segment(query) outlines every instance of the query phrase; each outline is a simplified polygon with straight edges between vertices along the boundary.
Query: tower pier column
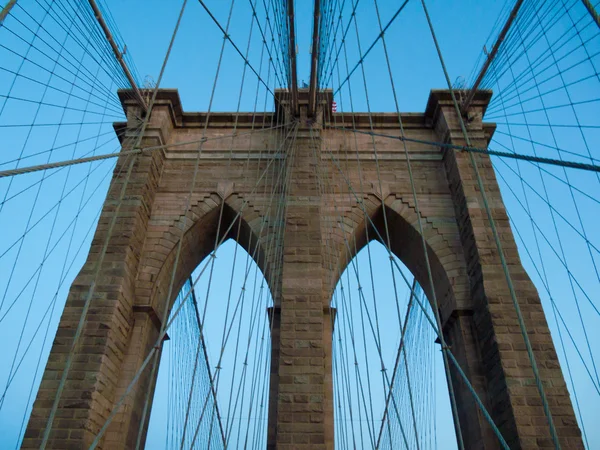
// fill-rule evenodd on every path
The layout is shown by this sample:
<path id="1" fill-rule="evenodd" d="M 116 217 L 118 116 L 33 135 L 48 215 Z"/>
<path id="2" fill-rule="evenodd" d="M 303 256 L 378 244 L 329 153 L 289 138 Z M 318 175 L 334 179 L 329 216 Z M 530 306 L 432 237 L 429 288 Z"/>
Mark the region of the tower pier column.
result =
<path id="1" fill-rule="evenodd" d="M 289 183 L 286 202 L 285 230 L 283 236 L 283 260 L 280 304 L 274 308 L 272 334 L 273 341 L 268 449 L 333 449 L 333 395 L 331 371 L 332 318 L 329 307 L 329 299 L 325 292 L 324 279 L 323 243 L 321 225 L 321 198 L 318 173 L 321 140 L 318 129 L 309 129 L 310 124 L 300 125 L 295 140 L 291 163 L 288 169 Z"/>
<path id="2" fill-rule="evenodd" d="M 469 152 L 444 150 L 444 164 L 454 207 L 470 284 L 470 305 L 461 305 L 461 311 L 457 311 L 459 319 L 447 323 L 445 333 L 451 346 L 456 335 L 462 341 L 464 362 L 471 372 L 472 383 L 510 448 L 527 449 L 553 447 L 551 433 L 508 285 Z M 476 154 L 474 159 L 485 185 L 485 191 L 520 307 L 559 440 L 563 448 L 583 448 L 581 435 L 538 293 L 522 265 L 489 155 Z M 432 116 L 440 142 L 465 145 L 459 122 L 448 91 L 432 91 L 427 110 Z M 462 411 L 461 424 L 467 448 L 498 448 L 498 440 L 478 410 L 478 417 L 464 417 L 465 404 L 458 404 Z M 480 91 L 476 95 L 466 118 L 471 145 L 486 149 L 490 132 L 482 121 L 492 91 Z M 453 382 L 458 398 L 468 398 L 469 394 L 463 382 L 453 373 Z M 474 424 L 479 424 L 479 430 L 473 430 Z"/>

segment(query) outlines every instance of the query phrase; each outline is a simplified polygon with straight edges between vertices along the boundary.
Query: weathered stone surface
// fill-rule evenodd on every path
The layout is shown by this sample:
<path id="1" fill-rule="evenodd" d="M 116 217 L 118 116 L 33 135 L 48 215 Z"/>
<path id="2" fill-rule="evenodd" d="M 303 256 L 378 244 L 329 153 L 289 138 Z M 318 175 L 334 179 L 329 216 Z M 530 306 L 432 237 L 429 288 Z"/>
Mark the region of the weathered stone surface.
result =
<path id="1" fill-rule="evenodd" d="M 53 427 L 49 448 L 87 448 L 158 338 L 161 318 L 190 273 L 214 248 L 216 238 L 234 238 L 253 256 L 266 277 L 276 303 L 271 310 L 272 346 L 268 449 L 333 449 L 333 403 L 331 365 L 331 339 L 335 315 L 329 307 L 331 293 L 351 258 L 372 239 L 382 239 L 412 272 L 431 299 L 431 291 L 418 228 L 418 221 L 403 146 L 400 140 L 349 132 L 348 128 L 399 136 L 397 114 L 328 114 L 330 94 L 324 93 L 325 114 L 310 120 L 301 108 L 300 124 L 261 132 L 256 129 L 286 123 L 284 92 L 274 114 L 211 114 L 201 151 L 196 182 L 191 186 L 206 113 L 184 113 L 175 90 L 161 90 L 143 146 L 176 145 L 138 156 L 113 230 L 83 333 Z M 494 241 L 468 155 L 421 143 L 407 143 L 445 337 L 511 448 L 542 448 L 551 440 Z M 522 267 L 489 157 L 475 156 L 481 173 L 542 376 L 563 448 L 582 448 L 580 434 L 537 293 Z M 124 156 L 119 160 L 87 261 L 72 286 L 23 443 L 23 449 L 38 447 L 108 229 L 129 161 Z M 447 91 L 433 91 L 424 114 L 402 114 L 407 137 L 426 141 L 464 143 Z M 146 370 L 107 431 L 100 447 L 112 449 L 133 449 L 140 427 L 144 397 L 154 384 Z M 451 381 L 456 391 L 466 448 L 499 448 L 496 439 L 461 380 L 453 372 Z M 494 127 L 480 121 L 491 94 L 480 91 L 473 102 L 469 131 L 475 146 L 486 147 Z M 261 180 L 274 151 L 294 135 L 293 158 L 275 158 Z M 167 298 L 177 245 L 183 232 L 182 254 L 175 273 L 173 298 Z M 128 136 L 136 127 L 137 107 L 123 95 L 128 117 Z M 285 228 L 279 218 L 285 204 Z M 123 149 L 133 144 L 126 138 Z"/>

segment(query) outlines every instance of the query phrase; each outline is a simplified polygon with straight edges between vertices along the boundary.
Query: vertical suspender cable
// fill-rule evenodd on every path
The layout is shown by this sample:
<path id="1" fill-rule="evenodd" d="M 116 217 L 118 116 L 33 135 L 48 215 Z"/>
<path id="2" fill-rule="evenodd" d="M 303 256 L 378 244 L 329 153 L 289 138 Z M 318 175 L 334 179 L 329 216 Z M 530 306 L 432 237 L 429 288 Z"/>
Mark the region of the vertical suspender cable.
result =
<path id="1" fill-rule="evenodd" d="M 120 208 L 126 192 L 136 159 L 135 155 L 130 158 L 126 175 L 121 188 L 115 210 L 112 215 L 100 255 L 96 263 L 93 279 L 87 294 L 81 315 L 65 365 L 50 412 L 44 432 L 40 450 L 45 449 L 49 439 L 54 419 L 62 393 L 66 384 L 67 378 L 74 356 L 78 341 L 83 331 L 87 315 L 100 273 L 112 234 L 119 212 Z M 187 1 L 188 0 L 184 0 L 169 46 L 162 65 L 160 74 L 149 105 L 147 113 L 136 140 L 134 147 L 138 147 L 144 135 L 151 116 L 151 111 L 157 95 L 158 91 L 179 27 Z"/>
<path id="2" fill-rule="evenodd" d="M 511 297 L 517 316 L 518 321 L 525 344 L 538 390 L 542 401 L 544 411 L 547 418 L 551 436 L 556 450 L 561 448 L 544 389 L 528 334 L 505 257 L 504 252 L 485 192 L 485 188 L 475 159 L 473 153 L 469 153 L 470 161 L 475 173 L 478 185 L 491 228 Z M 432 23 L 424 0 L 421 1 L 443 71 L 459 122 L 464 139 L 467 146 L 471 145 L 469 137 L 452 86 L 450 79 Z"/>

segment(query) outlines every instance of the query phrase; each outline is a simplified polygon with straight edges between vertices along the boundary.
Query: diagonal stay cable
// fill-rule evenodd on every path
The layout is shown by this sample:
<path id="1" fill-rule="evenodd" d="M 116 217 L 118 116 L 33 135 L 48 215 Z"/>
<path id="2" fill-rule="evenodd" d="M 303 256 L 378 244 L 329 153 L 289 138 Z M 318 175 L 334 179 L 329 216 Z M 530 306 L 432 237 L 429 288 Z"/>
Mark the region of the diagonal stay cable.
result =
<path id="1" fill-rule="evenodd" d="M 225 139 L 233 136 L 230 133 L 215 137 L 206 137 L 199 139 L 174 143 L 145 147 L 134 147 L 134 149 L 82 158 L 73 159 L 40 165 L 31 166 L 15 169 L 0 171 L 0 178 L 8 177 L 50 169 L 59 168 L 72 165 L 85 163 L 124 156 L 135 155 L 140 155 L 150 151 L 169 149 L 189 145 L 203 143 L 208 141 Z M 277 125 L 272 127 L 260 129 L 242 133 L 236 133 L 236 137 L 288 127 L 290 123 L 285 124 Z"/>
<path id="2" fill-rule="evenodd" d="M 549 429 L 554 444 L 557 449 L 561 448 L 546 395 L 538 369 L 536 360 L 519 304 L 505 257 L 504 252 L 487 197 L 484 185 L 475 159 L 473 153 L 469 153 L 471 164 L 473 168 L 492 232 L 515 311 L 535 379 L 546 417 L 548 421 Z M 424 0 L 420 0 L 423 8 L 439 58 L 459 121 L 460 126 L 466 145 L 470 146 L 470 139 L 463 120 L 445 64 L 437 38 Z"/>
<path id="3" fill-rule="evenodd" d="M 351 69 L 346 78 L 339 84 L 337 89 L 333 92 L 334 97 L 348 81 L 352 75 L 358 67 L 363 65 L 364 60 L 366 57 L 384 35 L 387 30 L 393 23 L 400 14 L 404 8 L 408 3 L 409 0 L 405 0 L 402 4 L 396 11 L 392 17 L 381 31 L 377 37 L 364 53 L 362 55 L 359 60 L 356 64 L 353 69 Z"/>
<path id="4" fill-rule="evenodd" d="M 600 172 L 600 165 L 581 163 L 573 161 L 556 160 L 556 159 L 521 154 L 509 152 L 505 152 L 475 147 L 469 144 L 463 145 L 417 139 L 359 130 L 332 126 L 328 126 L 328 128 L 337 129 L 345 131 L 382 137 L 404 141 L 408 142 L 424 144 L 449 149 L 481 154 L 528 161 L 577 169 L 580 169 L 595 172 Z M 1 178 L 3 172 L 0 173 Z"/>
<path id="5" fill-rule="evenodd" d="M 451 362 L 458 372 L 460 377 L 473 396 L 480 410 L 490 425 L 494 433 L 498 439 L 504 450 L 509 450 L 508 445 L 487 410 L 487 409 L 477 394 L 468 378 L 453 355 L 449 348 L 447 353 Z M 332 152 L 330 152 L 331 159 L 342 175 L 351 193 L 362 208 L 370 225 L 374 230 L 380 242 L 386 247 L 386 243 L 364 207 L 363 203 L 352 186 L 351 182 L 345 175 L 340 165 L 338 160 L 334 157 Z M 417 302 L 426 318 L 433 328 L 438 338 L 443 339 L 442 332 L 437 326 L 435 322 L 429 315 L 428 311 L 416 297 Z M 394 265 L 402 276 L 406 285 L 410 288 L 411 284 L 406 277 L 395 259 L 392 259 Z M 387 251 L 392 251 L 388 247 Z"/>
<path id="6" fill-rule="evenodd" d="M 205 10 L 210 17 L 223 34 L 224 39 L 228 40 L 234 49 L 239 55 L 250 69 L 257 77 L 263 85 L 268 92 L 275 96 L 275 94 L 271 88 L 267 84 L 249 61 L 247 57 L 245 57 L 243 53 L 232 39 L 228 32 L 221 24 L 203 0 L 198 0 L 201 5 Z"/>
<path id="7" fill-rule="evenodd" d="M 130 160 L 123 184 L 120 190 L 116 206 L 111 218 L 107 231 L 106 236 L 97 261 L 92 280 L 83 307 L 81 314 L 65 364 L 44 432 L 40 448 L 40 450 L 44 450 L 48 442 L 54 419 L 67 379 L 77 346 L 85 324 L 87 315 L 104 260 L 108 247 L 131 176 L 137 156 L 133 155 Z M 152 109 L 156 99 L 161 81 L 165 71 L 181 21 L 188 0 L 184 0 L 180 13 L 171 38 L 151 100 L 148 106 L 148 110 L 141 127 L 141 129 L 137 137 L 135 146 L 139 146 L 150 120 Z"/>
<path id="8" fill-rule="evenodd" d="M 156 343 L 152 348 L 146 358 L 140 366 L 121 397 L 115 404 L 107 419 L 89 448 L 89 450 L 95 449 L 125 400 L 139 379 L 144 370 L 148 365 L 170 327 L 177 317 L 182 309 L 191 292 L 191 289 L 176 310 L 172 311 L 171 316 L 163 331 L 157 338 Z M 238 219 L 242 214 L 249 202 L 248 200 L 244 200 L 240 210 L 233 219 L 228 227 L 223 233 L 221 238 L 217 245 L 217 249 L 224 241 Z M 274 154 L 258 179 L 251 193 L 251 196 L 260 184 L 273 163 L 278 159 L 278 155 Z M 192 290 L 200 279 L 208 267 L 209 263 L 216 257 L 216 253 L 214 249 L 209 256 L 209 258 L 199 272 L 192 286 Z"/>

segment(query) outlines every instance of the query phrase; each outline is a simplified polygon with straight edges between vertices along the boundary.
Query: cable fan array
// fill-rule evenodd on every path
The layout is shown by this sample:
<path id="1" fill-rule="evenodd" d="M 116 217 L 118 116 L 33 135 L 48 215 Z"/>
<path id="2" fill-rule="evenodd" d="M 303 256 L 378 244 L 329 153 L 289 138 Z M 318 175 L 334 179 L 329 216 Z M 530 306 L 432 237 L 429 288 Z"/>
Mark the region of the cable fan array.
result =
<path id="1" fill-rule="evenodd" d="M 42 448 L 50 441 L 59 405 L 97 281 L 117 219 L 111 216 L 95 273 L 76 331 L 57 335 L 54 345 L 71 346 L 61 380 L 40 380 L 67 291 L 84 260 L 112 176 L 125 182 L 120 196 L 109 199 L 119 212 L 137 158 L 177 146 L 143 147 L 142 142 L 179 30 L 193 13 L 207 21 L 219 38 L 211 57 L 216 71 L 205 90 L 207 111 L 199 115 L 201 139 L 175 144 L 190 154 L 191 179 L 182 181 L 184 211 L 174 227 L 173 267 L 163 296 L 175 300 L 158 319 L 158 338 L 95 432 L 91 448 L 98 446 L 141 378 L 156 379 L 158 388 L 135 394 L 144 398 L 135 447 L 160 448 L 265 448 L 268 431 L 271 331 L 283 273 L 283 238 L 299 125 L 281 105 L 272 113 L 276 88 L 282 96 L 291 95 L 295 84 L 294 1 L 274 0 L 215 2 L 183 0 L 156 85 L 144 88 L 140 115 L 124 116 L 122 102 L 141 101 L 136 95 L 138 72 L 105 2 L 96 4 L 118 48 L 112 47 L 91 3 L 72 0 L 21 0 L 8 3 L 0 29 L 0 140 L 4 150 L 0 159 L 0 339 L 6 343 L 0 371 L 0 420 L 12 432 L 10 445 L 20 445 L 38 386 L 56 383 L 57 393 L 44 432 Z M 439 448 L 455 437 L 462 448 L 453 384 L 440 377 L 461 369 L 445 339 L 424 232 L 428 218 L 422 215 L 400 106 L 412 92 L 406 87 L 407 59 L 399 53 L 433 58 L 419 73 L 429 76 L 433 62 L 443 67 L 435 81 L 449 89 L 461 123 L 465 145 L 454 146 L 424 138 L 411 141 L 427 151 L 489 153 L 523 262 L 542 300 L 586 447 L 594 448 L 600 441 L 591 428 L 600 395 L 600 333 L 600 241 L 595 230 L 599 217 L 600 157 L 600 30 L 594 4 L 578 0 L 506 1 L 467 85 L 452 88 L 443 45 L 435 33 L 436 10 L 430 14 L 424 1 L 322 0 L 317 24 L 316 86 L 323 103 L 332 92 L 339 108 L 318 138 L 310 131 L 319 193 L 326 201 L 347 194 L 346 203 L 330 204 L 322 228 L 325 241 L 323 268 L 332 278 L 333 380 L 336 448 Z M 381 141 L 390 137 L 406 162 L 405 180 L 413 195 L 403 201 L 414 210 L 413 224 L 430 286 L 420 286 L 392 250 L 385 199 L 385 161 Z M 211 204 L 216 218 L 214 242 L 179 294 L 174 274 L 185 262 L 184 237 L 201 214 L 201 204 Z M 195 190 L 207 175 L 201 161 L 212 157 L 249 190 L 246 197 L 212 193 L 202 197 Z M 494 91 L 482 118 L 461 114 L 479 72 L 489 62 L 480 87 Z M 227 133 L 210 134 L 211 119 L 220 107 L 218 86 L 234 100 Z M 489 150 L 470 145 L 469 122 L 481 120 L 496 124 Z M 413 54 L 398 24 L 408 18 L 434 40 Z M 377 134 L 372 112 L 385 107 L 398 122 L 391 135 Z M 480 411 L 503 448 L 509 447 L 465 376 Z M 358 238 L 347 239 L 347 210 L 365 222 Z M 340 159 L 340 144 L 327 132 L 342 132 L 356 161 Z M 514 9 L 516 14 L 494 57 L 488 52 Z M 341 274 L 334 243 L 343 243 L 351 260 Z M 371 164 L 371 186 L 364 186 L 360 163 L 368 152 Z M 365 204 L 370 201 L 383 211 L 381 227 L 375 227 Z M 536 368 L 532 379 L 547 410 L 543 384 Z M 244 109 L 252 110 L 249 132 L 239 122 Z M 482 194 L 492 229 L 495 212 Z M 552 420 L 547 421 L 551 437 L 559 445 Z M 526 348 L 530 349 L 527 330 L 520 326 Z M 132 80 L 123 70 L 121 58 L 132 71 Z M 251 147 L 257 140 L 264 144 L 263 152 Z M 162 177 L 176 179 L 179 175 L 174 169 Z M 254 234 L 249 237 L 244 227 L 251 222 Z M 558 362 L 543 360 L 539 364 L 549 368 Z M 507 285 L 514 282 L 505 267 Z M 220 155 L 212 146 L 218 139 Z"/>
<path id="2" fill-rule="evenodd" d="M 130 87 L 88 3 L 72 1 L 24 1 L 15 2 L 0 26 L 0 129 L 2 144 L 1 170 L 91 156 L 119 150 L 123 136 L 115 133 L 112 123 L 125 120 L 116 89 Z M 69 286 L 85 257 L 114 166 L 113 161 L 101 161 L 82 166 L 75 166 L 0 179 L 0 227 L 3 233 L 0 248 L 0 318 L 2 339 L 6 341 L 0 378 L 0 421 L 8 425 L 17 446 L 22 438 L 59 316 Z M 125 48 L 106 6 L 101 2 L 99 6 L 105 14 L 120 48 Z M 128 64 L 134 68 L 129 55 L 125 55 Z"/>

